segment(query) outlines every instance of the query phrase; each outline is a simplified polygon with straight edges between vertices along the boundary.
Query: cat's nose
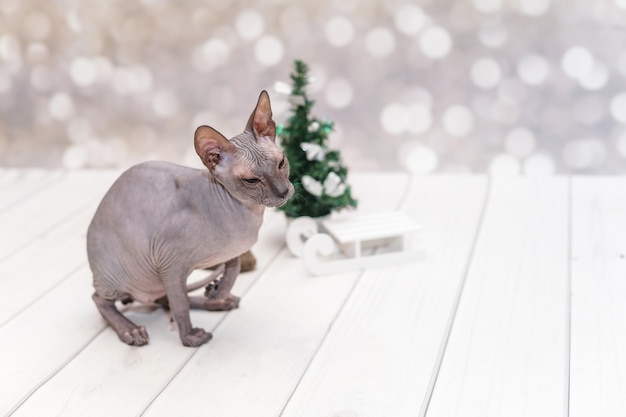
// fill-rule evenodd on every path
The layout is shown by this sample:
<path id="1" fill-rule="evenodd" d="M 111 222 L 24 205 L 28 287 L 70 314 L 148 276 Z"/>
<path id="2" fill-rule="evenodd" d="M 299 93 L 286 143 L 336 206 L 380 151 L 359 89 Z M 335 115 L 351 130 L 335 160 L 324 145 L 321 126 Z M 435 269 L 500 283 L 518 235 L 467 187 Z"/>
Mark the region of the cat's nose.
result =
<path id="1" fill-rule="evenodd" d="M 286 199 L 287 198 L 291 195 L 293 188 L 294 187 L 290 185 L 290 186 L 278 191 L 277 194 L 278 197 L 282 199 Z"/>

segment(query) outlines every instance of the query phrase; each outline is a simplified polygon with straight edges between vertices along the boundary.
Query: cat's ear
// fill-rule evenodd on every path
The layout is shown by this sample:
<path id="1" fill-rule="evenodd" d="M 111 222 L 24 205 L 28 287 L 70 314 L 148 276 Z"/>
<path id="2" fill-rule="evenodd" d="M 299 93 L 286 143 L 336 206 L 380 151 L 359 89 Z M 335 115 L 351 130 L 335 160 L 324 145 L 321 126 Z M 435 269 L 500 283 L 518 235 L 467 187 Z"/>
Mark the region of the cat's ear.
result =
<path id="1" fill-rule="evenodd" d="M 233 144 L 220 133 L 211 127 L 203 125 L 197 128 L 194 135 L 194 142 L 195 150 L 206 167 L 213 171 L 215 168 L 223 159 L 228 154 L 234 152 L 235 148 Z"/>
<path id="2" fill-rule="evenodd" d="M 253 133 L 257 139 L 264 137 L 273 140 L 274 142 L 276 134 L 276 125 L 272 118 L 272 113 L 270 101 L 268 94 L 264 89 L 260 95 L 257 104 L 248 121 L 245 131 Z"/>

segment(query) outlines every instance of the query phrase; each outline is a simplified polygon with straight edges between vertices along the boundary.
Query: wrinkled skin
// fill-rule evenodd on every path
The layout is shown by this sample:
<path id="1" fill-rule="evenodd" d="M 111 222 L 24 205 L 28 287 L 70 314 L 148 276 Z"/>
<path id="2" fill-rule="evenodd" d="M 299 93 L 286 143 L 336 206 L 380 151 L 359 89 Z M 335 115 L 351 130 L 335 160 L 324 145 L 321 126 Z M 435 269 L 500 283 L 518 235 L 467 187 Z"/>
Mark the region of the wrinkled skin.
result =
<path id="1" fill-rule="evenodd" d="M 280 148 L 275 144 L 275 130 L 268 94 L 263 91 L 243 133 L 229 140 L 208 126 L 198 127 L 194 139 L 195 149 L 207 169 L 199 170 L 162 162 L 148 162 L 137 165 L 124 172 L 103 198 L 88 229 L 87 248 L 95 291 L 93 299 L 102 316 L 125 344 L 141 346 L 149 342 L 146 329 L 131 322 L 116 308 L 115 300 L 134 300 L 146 303 L 157 302 L 168 307 L 178 327 L 180 338 L 184 346 L 198 346 L 210 340 L 212 334 L 202 329 L 192 327 L 189 315 L 190 307 L 210 310 L 228 310 L 239 307 L 239 298 L 229 293 L 240 270 L 239 255 L 247 251 L 256 242 L 265 208 L 283 205 L 293 193 L 293 187 L 289 180 L 289 167 Z M 204 297 L 187 297 L 186 279 L 193 270 L 219 265 L 226 265 L 218 286 L 209 286 Z"/>

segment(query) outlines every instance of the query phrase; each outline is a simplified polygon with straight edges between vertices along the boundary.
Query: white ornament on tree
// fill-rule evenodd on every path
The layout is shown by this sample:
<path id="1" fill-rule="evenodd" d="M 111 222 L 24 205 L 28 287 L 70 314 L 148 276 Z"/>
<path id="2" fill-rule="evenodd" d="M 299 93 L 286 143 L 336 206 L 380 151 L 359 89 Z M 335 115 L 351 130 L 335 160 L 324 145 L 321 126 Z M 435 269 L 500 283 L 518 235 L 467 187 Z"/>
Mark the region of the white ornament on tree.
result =
<path id="1" fill-rule="evenodd" d="M 335 172 L 330 172 L 324 182 L 323 187 L 326 194 L 331 197 L 337 197 L 341 195 L 345 192 L 346 188 L 346 184 L 344 184 L 339 176 Z"/>
<path id="2" fill-rule="evenodd" d="M 313 195 L 317 197 L 321 197 L 323 190 L 323 185 L 312 177 L 308 175 L 304 175 L 301 180 L 303 188 L 308 192 Z"/>
<path id="3" fill-rule="evenodd" d="M 302 150 L 306 153 L 306 157 L 309 162 L 314 160 L 319 161 L 323 161 L 326 155 L 326 152 L 322 146 L 313 143 L 303 142 L 300 146 Z"/>
<path id="4" fill-rule="evenodd" d="M 308 175 L 304 175 L 301 180 L 303 186 L 305 190 L 316 197 L 320 197 L 324 193 L 333 198 L 341 196 L 346 191 L 346 185 L 336 173 L 330 171 L 323 183 L 323 184 L 312 177 Z"/>

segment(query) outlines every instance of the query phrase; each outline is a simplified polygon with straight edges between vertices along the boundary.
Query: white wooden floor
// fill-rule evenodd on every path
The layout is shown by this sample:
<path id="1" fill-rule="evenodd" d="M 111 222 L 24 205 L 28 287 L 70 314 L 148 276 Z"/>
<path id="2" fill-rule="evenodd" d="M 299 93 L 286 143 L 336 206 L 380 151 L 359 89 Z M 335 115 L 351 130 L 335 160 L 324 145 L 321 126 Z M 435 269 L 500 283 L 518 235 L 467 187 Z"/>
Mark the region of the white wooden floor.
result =
<path id="1" fill-rule="evenodd" d="M 86 228 L 100 198 L 117 175 L 112 172 L 64 172 L 0 169 L 0 415 L 31 416 L 301 416 L 321 417 L 410 416 L 449 417 L 626 416 L 626 178 L 491 179 L 480 176 L 411 177 L 407 174 L 353 174 L 351 181 L 362 212 L 401 209 L 425 226 L 417 241 L 426 252 L 425 261 L 321 277 L 308 276 L 300 260 L 289 255 L 284 243 L 285 221 L 281 214 L 269 212 L 254 252 L 258 259 L 258 270 L 240 276 L 234 293 L 242 295 L 241 309 L 228 313 L 192 312 L 192 322 L 213 332 L 214 339 L 199 349 L 183 347 L 164 310 L 134 307 L 127 315 L 149 329 L 150 345 L 138 349 L 124 345 L 102 321 L 91 300 L 91 278 L 84 249 Z"/>

